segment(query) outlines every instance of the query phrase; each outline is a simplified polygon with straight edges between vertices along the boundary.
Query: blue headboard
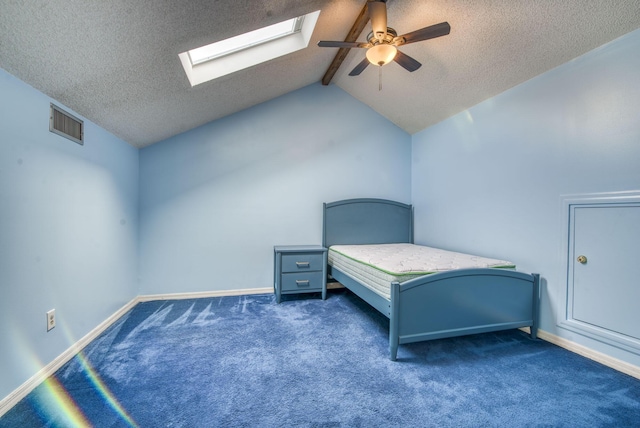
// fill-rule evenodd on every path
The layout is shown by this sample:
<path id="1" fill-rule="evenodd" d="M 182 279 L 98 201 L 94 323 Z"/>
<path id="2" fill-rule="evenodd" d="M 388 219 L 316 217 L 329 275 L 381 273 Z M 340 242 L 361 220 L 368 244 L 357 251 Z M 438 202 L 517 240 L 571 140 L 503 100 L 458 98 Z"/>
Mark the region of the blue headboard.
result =
<path id="1" fill-rule="evenodd" d="M 323 246 L 328 247 L 332 245 L 350 244 L 413 243 L 413 206 L 398 202 L 380 199 L 348 199 L 324 204 L 323 215 Z"/>

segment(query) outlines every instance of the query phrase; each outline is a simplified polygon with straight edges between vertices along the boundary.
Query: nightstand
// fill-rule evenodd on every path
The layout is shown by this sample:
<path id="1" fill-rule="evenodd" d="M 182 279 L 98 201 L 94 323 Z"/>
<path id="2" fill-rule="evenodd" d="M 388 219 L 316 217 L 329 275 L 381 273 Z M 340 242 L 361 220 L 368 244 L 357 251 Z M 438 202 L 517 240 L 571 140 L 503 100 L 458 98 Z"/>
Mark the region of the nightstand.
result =
<path id="1" fill-rule="evenodd" d="M 280 303 L 282 294 L 292 294 L 303 293 L 322 292 L 322 300 L 326 299 L 327 255 L 327 248 L 317 245 L 298 245 L 296 246 L 274 246 L 274 291 L 276 295 L 276 302 Z"/>

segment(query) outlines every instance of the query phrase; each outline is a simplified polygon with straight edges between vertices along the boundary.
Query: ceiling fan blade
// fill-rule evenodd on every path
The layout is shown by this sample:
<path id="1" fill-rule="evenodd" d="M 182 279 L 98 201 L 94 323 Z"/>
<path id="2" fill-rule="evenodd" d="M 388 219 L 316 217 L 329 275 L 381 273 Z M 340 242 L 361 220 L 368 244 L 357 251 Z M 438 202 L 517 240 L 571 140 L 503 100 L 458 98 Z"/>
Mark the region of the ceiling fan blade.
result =
<path id="1" fill-rule="evenodd" d="M 349 74 L 349 76 L 356 76 L 360 74 L 369 64 L 369 60 L 366 58 L 358 64 Z"/>
<path id="2" fill-rule="evenodd" d="M 438 24 L 437 24 L 414 31 L 397 37 L 399 41 L 397 44 L 399 46 L 403 44 L 407 44 L 421 41 L 439 37 L 450 34 L 450 26 L 448 22 L 443 22 Z"/>
<path id="3" fill-rule="evenodd" d="M 405 54 L 398 50 L 396 56 L 394 57 L 394 61 L 410 72 L 414 71 L 421 67 L 421 63 L 409 56 Z"/>
<path id="4" fill-rule="evenodd" d="M 374 35 L 377 39 L 382 41 L 386 35 L 387 31 L 387 14 L 386 3 L 383 1 L 370 1 L 368 5 L 371 22 L 372 30 Z"/>
<path id="5" fill-rule="evenodd" d="M 318 44 L 319 47 L 326 47 L 349 48 L 367 48 L 372 46 L 369 43 L 353 42 L 329 41 L 319 41 Z"/>

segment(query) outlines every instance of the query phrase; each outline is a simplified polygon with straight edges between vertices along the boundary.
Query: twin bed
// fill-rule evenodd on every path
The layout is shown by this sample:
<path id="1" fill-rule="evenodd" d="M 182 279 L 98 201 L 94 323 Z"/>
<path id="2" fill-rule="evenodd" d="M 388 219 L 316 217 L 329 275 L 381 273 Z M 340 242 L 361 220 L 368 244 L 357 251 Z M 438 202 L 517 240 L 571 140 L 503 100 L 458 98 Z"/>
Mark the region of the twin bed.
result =
<path id="1" fill-rule="evenodd" d="M 323 204 L 323 246 L 329 248 L 329 275 L 390 319 L 389 346 L 391 360 L 396 360 L 399 345 L 413 342 L 510 329 L 530 327 L 531 338 L 536 338 L 538 325 L 539 299 L 539 275 L 515 271 L 515 266 L 509 262 L 413 245 L 413 210 L 410 205 L 382 199 L 352 199 Z"/>

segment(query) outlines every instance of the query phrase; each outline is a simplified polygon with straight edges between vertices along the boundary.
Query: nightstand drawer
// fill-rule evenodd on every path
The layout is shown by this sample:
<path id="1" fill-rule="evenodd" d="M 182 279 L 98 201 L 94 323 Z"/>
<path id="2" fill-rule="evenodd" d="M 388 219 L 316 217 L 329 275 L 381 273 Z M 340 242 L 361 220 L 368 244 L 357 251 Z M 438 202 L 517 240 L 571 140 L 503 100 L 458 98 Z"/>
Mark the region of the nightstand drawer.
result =
<path id="1" fill-rule="evenodd" d="M 282 274 L 282 291 L 292 291 L 317 290 L 323 290 L 323 273 L 321 270 L 316 272 L 290 273 Z"/>
<path id="2" fill-rule="evenodd" d="M 322 253 L 309 254 L 309 253 L 295 253 L 291 254 L 282 254 L 282 273 L 291 272 L 314 271 L 319 271 L 323 270 L 323 260 L 324 258 Z"/>

